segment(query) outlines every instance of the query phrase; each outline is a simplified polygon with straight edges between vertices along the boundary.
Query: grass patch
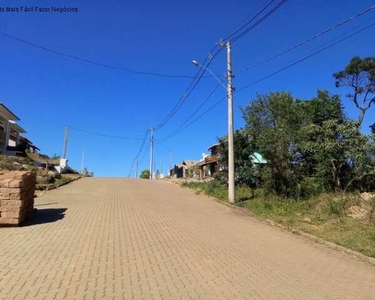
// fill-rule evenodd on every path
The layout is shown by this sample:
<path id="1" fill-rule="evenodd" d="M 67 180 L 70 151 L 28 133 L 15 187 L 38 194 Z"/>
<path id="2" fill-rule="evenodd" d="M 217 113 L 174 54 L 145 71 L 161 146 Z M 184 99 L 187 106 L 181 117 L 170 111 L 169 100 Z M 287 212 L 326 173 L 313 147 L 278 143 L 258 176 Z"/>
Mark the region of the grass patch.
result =
<path id="1" fill-rule="evenodd" d="M 306 232 L 334 243 L 359 252 L 371 257 L 375 258 L 375 197 L 369 201 L 369 217 L 364 220 L 354 219 L 346 215 L 349 207 L 359 204 L 359 195 L 338 193 L 334 194 L 324 194 L 308 200 L 297 200 L 285 199 L 271 195 L 267 195 L 261 190 L 255 190 L 245 187 L 236 187 L 236 205 L 247 208 L 256 215 L 264 219 L 268 219 L 281 224 L 290 229 L 297 229 Z M 215 181 L 209 182 L 196 182 L 184 183 L 181 185 L 195 190 L 199 193 L 204 193 L 227 202 L 227 187 L 219 184 Z"/>
<path id="2" fill-rule="evenodd" d="M 212 181 L 208 182 L 183 182 L 181 186 L 189 188 L 196 190 L 198 194 L 201 193 L 212 196 L 220 200 L 227 201 L 228 199 L 228 195 L 227 188 L 224 186 L 215 181 Z"/>
<path id="3" fill-rule="evenodd" d="M 53 183 L 55 187 L 58 187 L 68 183 L 73 180 L 70 177 L 62 175 L 61 178 L 57 179 L 56 178 L 54 183 Z"/>

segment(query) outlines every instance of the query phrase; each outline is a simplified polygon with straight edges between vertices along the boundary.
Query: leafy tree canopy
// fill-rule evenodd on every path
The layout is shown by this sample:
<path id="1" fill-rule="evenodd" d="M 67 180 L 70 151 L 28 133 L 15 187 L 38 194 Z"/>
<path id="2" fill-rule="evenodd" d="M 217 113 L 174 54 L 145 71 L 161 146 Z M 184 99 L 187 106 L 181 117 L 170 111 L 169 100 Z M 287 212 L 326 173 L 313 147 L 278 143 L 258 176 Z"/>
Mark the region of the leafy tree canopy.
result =
<path id="1" fill-rule="evenodd" d="M 149 179 L 150 175 L 150 171 L 148 170 L 143 170 L 140 175 L 140 178 L 143 179 Z"/>
<path id="2" fill-rule="evenodd" d="M 250 137 L 245 131 L 241 130 L 237 130 L 234 134 L 234 163 L 236 172 L 235 173 L 235 180 L 237 184 L 244 184 L 250 186 L 255 186 L 258 181 L 258 170 L 252 163 L 250 156 L 254 153 L 255 149 L 253 144 L 250 139 Z M 219 138 L 220 147 L 219 148 L 219 164 L 222 170 L 220 179 L 224 182 L 227 182 L 228 153 L 228 141 L 227 136 L 225 137 Z"/>
<path id="3" fill-rule="evenodd" d="M 375 102 L 375 57 L 367 57 L 362 59 L 356 56 L 351 59 L 349 63 L 344 70 L 338 72 L 333 74 L 333 75 L 336 80 L 336 87 L 349 87 L 353 91 L 347 95 L 353 102 L 358 109 L 360 110 L 359 123 L 361 125 L 365 116 L 366 112 Z"/>
<path id="4" fill-rule="evenodd" d="M 374 135 L 361 135 L 359 123 L 346 118 L 339 96 L 330 94 L 326 91 L 318 91 L 317 96 L 310 100 L 304 101 L 293 98 L 291 94 L 286 92 L 271 93 L 264 95 L 259 95 L 241 110 L 246 124 L 245 128 L 235 133 L 235 166 L 236 182 L 252 186 L 264 187 L 266 191 L 284 196 L 298 198 L 311 196 L 322 191 L 344 190 L 348 189 L 359 190 L 369 190 L 375 187 L 375 154 Z M 227 163 L 227 138 L 218 139 L 221 143 L 220 154 L 220 160 L 225 176 Z M 254 166 L 251 160 L 251 155 L 255 152 L 259 152 L 268 163 Z"/>

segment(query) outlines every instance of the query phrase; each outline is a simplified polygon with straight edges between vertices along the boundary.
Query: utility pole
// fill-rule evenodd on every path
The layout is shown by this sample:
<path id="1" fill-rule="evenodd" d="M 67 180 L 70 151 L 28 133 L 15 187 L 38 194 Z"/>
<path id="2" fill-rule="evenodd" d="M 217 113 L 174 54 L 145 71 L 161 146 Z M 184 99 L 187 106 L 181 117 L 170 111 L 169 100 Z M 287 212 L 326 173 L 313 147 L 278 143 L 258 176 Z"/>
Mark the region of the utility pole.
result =
<path id="1" fill-rule="evenodd" d="M 150 144 L 150 178 L 149 178 L 150 180 L 153 179 L 153 165 L 154 167 L 153 156 L 154 140 L 154 128 L 151 127 L 151 131 Z"/>
<path id="2" fill-rule="evenodd" d="M 135 177 L 138 178 L 138 174 L 139 162 L 138 155 L 136 158 L 136 172 Z"/>
<path id="3" fill-rule="evenodd" d="M 84 169 L 84 162 L 85 154 L 85 150 L 83 150 L 82 154 L 81 169 L 81 173 L 83 173 Z"/>
<path id="4" fill-rule="evenodd" d="M 173 156 L 173 152 L 174 151 L 170 150 L 170 169 L 169 170 L 173 169 L 172 168 Z M 172 176 L 172 174 L 169 175 Z"/>
<path id="5" fill-rule="evenodd" d="M 224 88 L 227 92 L 228 98 L 228 199 L 230 203 L 235 203 L 235 195 L 234 164 L 234 135 L 233 112 L 233 90 L 234 90 L 232 82 L 233 81 L 232 64 L 231 49 L 231 45 L 230 41 L 224 43 L 220 40 L 219 44 L 222 48 L 226 46 L 227 50 L 227 87 L 223 84 L 221 80 L 208 68 L 200 64 L 195 60 L 192 61 L 193 65 L 198 66 L 204 69 L 210 73 Z"/>
<path id="6" fill-rule="evenodd" d="M 65 128 L 65 130 L 64 143 L 62 157 L 64 160 L 66 157 L 68 143 L 69 129 L 69 128 L 67 125 Z"/>
<path id="7" fill-rule="evenodd" d="M 163 156 L 161 156 L 161 161 L 160 174 L 164 173 L 163 172 Z"/>
<path id="8" fill-rule="evenodd" d="M 233 130 L 234 132 L 233 115 L 233 86 L 232 81 L 233 77 L 232 68 L 231 45 L 230 41 L 226 42 L 227 52 L 227 76 L 228 86 L 227 90 L 228 94 L 228 194 L 230 203 L 235 203 L 235 190 L 234 169 L 234 137 Z"/>

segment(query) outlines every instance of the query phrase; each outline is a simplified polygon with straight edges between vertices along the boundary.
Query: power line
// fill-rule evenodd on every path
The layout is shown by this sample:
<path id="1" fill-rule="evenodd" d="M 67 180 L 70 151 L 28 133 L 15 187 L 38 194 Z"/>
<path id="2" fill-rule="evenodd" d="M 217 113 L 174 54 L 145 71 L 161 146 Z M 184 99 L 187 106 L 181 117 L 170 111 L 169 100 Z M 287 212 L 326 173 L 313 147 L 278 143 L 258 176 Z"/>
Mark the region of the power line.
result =
<path id="1" fill-rule="evenodd" d="M 164 137 L 157 141 L 159 143 L 163 142 L 174 136 L 179 133 L 186 123 L 188 123 L 191 119 L 203 106 L 213 95 L 220 86 L 221 84 L 219 83 L 210 93 L 205 99 L 196 109 L 178 128 L 170 134 L 168 136 Z"/>
<path id="2" fill-rule="evenodd" d="M 329 28 L 323 31 L 318 33 L 311 37 L 303 41 L 298 43 L 284 51 L 280 52 L 273 56 L 258 63 L 251 66 L 245 68 L 237 73 L 238 74 L 242 73 L 248 70 L 252 69 L 272 60 L 277 58 L 304 45 L 316 39 L 321 36 L 326 34 L 336 29 L 365 14 L 369 12 L 375 8 L 375 4 L 365 10 Z"/>
<path id="3" fill-rule="evenodd" d="M 281 0 L 278 4 L 269 11 L 262 17 L 251 26 L 236 36 L 230 39 L 231 42 L 233 43 L 240 39 L 241 38 L 249 32 L 255 28 L 270 16 L 280 8 L 287 0 Z"/>
<path id="4" fill-rule="evenodd" d="M 205 70 L 204 68 L 199 68 L 195 78 L 192 81 L 188 87 L 183 95 L 176 104 L 175 106 L 172 110 L 162 122 L 155 126 L 155 130 L 157 130 L 166 125 L 169 121 L 178 111 L 184 103 L 189 96 L 193 91 L 200 81 L 204 74 Z M 211 62 L 218 54 L 221 50 L 220 49 L 213 55 L 211 55 L 211 52 L 218 46 L 215 46 L 211 51 L 207 57 L 205 59 L 204 64 L 208 63 L 207 64 L 207 66 L 209 66 Z"/>
<path id="5" fill-rule="evenodd" d="M 243 87 L 238 90 L 237 93 L 252 86 L 281 72 L 292 67 L 297 64 L 302 62 L 326 50 L 360 33 L 374 26 L 375 22 L 364 28 L 359 30 L 352 34 L 338 41 L 312 53 L 294 62 L 289 65 L 270 74 Z"/>
<path id="6" fill-rule="evenodd" d="M 228 97 L 225 96 L 223 97 L 213 105 L 206 110 L 201 114 L 194 119 L 183 127 L 181 128 L 172 135 L 172 134 L 158 141 L 159 144 L 164 142 L 175 136 L 181 132 L 189 127 L 200 119 L 205 115 L 212 110 L 217 106 L 224 100 Z"/>
<path id="7" fill-rule="evenodd" d="M 148 128 L 145 133 L 143 138 L 142 138 L 143 140 L 141 144 L 140 148 L 133 160 L 132 166 L 130 171 L 128 177 L 130 177 L 133 171 L 135 163 L 140 164 L 139 159 L 139 157 L 143 150 L 150 130 Z"/>
<path id="8" fill-rule="evenodd" d="M 17 37 L 11 35 L 0 31 L 0 35 L 20 42 L 31 46 L 50 53 L 64 57 L 80 61 L 91 64 L 96 66 L 105 68 L 109 69 L 120 70 L 135 74 L 142 75 L 156 76 L 166 78 L 194 78 L 194 76 L 180 75 L 175 75 L 165 74 L 154 72 L 150 72 L 135 70 L 124 67 L 109 65 L 97 62 L 87 59 L 72 55 L 56 51 L 36 44 Z"/>
<path id="9" fill-rule="evenodd" d="M 172 118 L 180 109 L 190 95 L 194 90 L 200 81 L 202 79 L 205 72 L 205 68 L 199 68 L 199 69 L 195 77 L 191 82 L 183 95 L 179 100 L 171 111 L 165 118 L 164 120 L 155 126 L 154 125 L 155 130 L 158 130 L 166 125 Z M 207 57 L 206 58 L 203 64 L 204 64 L 206 68 L 210 65 L 214 58 L 220 53 L 222 49 L 218 49 L 212 56 L 211 52 L 216 49 L 217 45 L 211 50 L 211 51 Z"/>
<path id="10" fill-rule="evenodd" d="M 135 159 L 134 158 L 132 164 L 131 168 L 127 177 L 130 178 L 134 168 L 135 163 Z"/>
<path id="11" fill-rule="evenodd" d="M 144 151 L 144 153 L 139 163 L 140 165 L 142 163 L 147 153 L 147 151 Z M 144 149 L 148 149 L 150 142 L 150 140 L 149 140 L 147 145 L 146 145 Z"/>
<path id="12" fill-rule="evenodd" d="M 105 134 L 100 133 L 96 132 L 89 131 L 69 126 L 69 128 L 80 132 L 88 133 L 88 134 L 100 136 L 110 138 L 116 139 L 131 140 L 140 140 L 144 138 L 141 138 L 129 137 L 121 136 L 117 136 Z"/>
<path id="13" fill-rule="evenodd" d="M 287 1 L 285 0 L 281 0 L 278 4 L 267 13 L 259 20 L 249 28 L 244 31 L 233 38 L 232 41 L 236 41 L 258 25 L 266 19 Z M 160 140 L 163 141 L 174 136 L 186 127 L 181 128 L 187 121 L 191 119 L 191 118 L 204 104 L 212 95 L 216 88 L 208 97 L 188 119 L 188 120 L 183 123 L 178 129 L 165 138 Z M 243 28 L 245 27 L 254 20 L 272 4 L 276 0 L 271 0 L 266 7 L 262 9 L 259 13 L 243 26 L 239 29 L 229 36 L 230 37 L 234 35 Z M 179 109 L 182 105 L 184 101 L 181 101 L 174 112 L 170 114 L 170 117 L 166 119 L 166 122 L 161 124 L 164 126 L 170 119 Z M 201 68 L 202 72 L 202 76 L 210 64 L 212 59 L 208 61 L 207 65 Z M 195 87 L 199 82 L 200 78 L 199 78 L 188 95 L 193 91 Z M 222 49 L 219 49 L 214 56 L 215 58 Z M 160 124 L 156 129 L 161 128 Z"/>
<path id="14" fill-rule="evenodd" d="M 275 0 L 272 0 L 256 15 L 249 21 L 226 38 L 227 39 L 234 38 L 230 41 L 236 41 L 253 29 L 265 20 L 271 15 L 286 2 L 286 0 L 282 0 L 249 28 L 241 32 L 241 30 L 247 26 L 265 11 Z M 190 86 L 192 86 L 191 91 L 186 92 L 184 96 L 179 100 L 174 108 L 168 116 L 159 124 L 154 128 L 157 130 L 164 126 L 177 112 L 181 107 L 186 99 L 191 93 L 198 84 L 206 69 L 210 64 L 213 58 L 217 56 L 222 49 L 219 49 L 211 59 L 209 59 L 207 65 L 205 65 L 207 58 L 203 64 L 204 67 L 200 68 L 197 74 L 198 78 L 194 83 L 194 78 Z M 204 103 L 192 114 L 193 115 L 202 107 Z M 178 132 L 178 128 L 171 136 L 173 136 Z M 200 76 L 198 75 L 201 70 L 202 72 Z M 218 43 L 222 46 L 222 42 Z M 191 118 L 192 116 L 188 117 Z M 239 32 L 241 33 L 237 34 Z"/>
<path id="15" fill-rule="evenodd" d="M 243 87 L 235 92 L 236 94 L 246 89 L 251 86 L 255 85 L 255 84 L 265 80 L 285 70 L 292 67 L 297 64 L 306 60 L 332 47 L 370 28 L 375 26 L 375 23 L 373 23 L 363 28 L 344 38 L 319 50 L 315 51 L 309 55 L 302 58 L 283 68 L 248 85 Z M 180 129 L 172 134 L 158 141 L 158 143 L 162 143 L 178 134 L 184 130 L 189 127 L 200 119 L 205 115 L 218 106 L 222 101 L 226 99 L 226 97 L 222 97 L 222 98 L 218 100 L 215 104 L 210 107 L 197 117 Z M 349 30 L 352 31 L 353 29 Z"/>
<path id="16" fill-rule="evenodd" d="M 137 154 L 136 157 L 139 157 L 144 147 L 146 141 L 148 137 L 148 135 L 150 132 L 149 128 L 148 131 L 147 129 L 144 135 L 143 141 L 141 145 L 140 149 Z"/>
<path id="17" fill-rule="evenodd" d="M 230 39 L 237 33 L 243 29 L 247 26 L 252 22 L 268 8 L 275 0 L 271 0 L 265 7 L 254 16 L 247 22 L 246 23 L 231 34 L 225 38 L 224 37 L 224 41 L 226 41 Z"/>
<path id="18" fill-rule="evenodd" d="M 203 64 L 204 68 L 200 68 L 197 73 L 197 74 L 188 87 L 184 94 L 176 104 L 172 110 L 162 122 L 154 126 L 155 130 L 159 129 L 166 125 L 171 119 L 181 108 L 185 101 L 194 90 L 202 78 L 206 70 L 205 70 L 211 63 L 214 58 L 221 52 L 222 48 L 220 48 L 216 53 L 209 58 L 207 56 Z M 240 33 L 231 40 L 236 41 L 251 30 L 257 26 L 271 15 L 280 7 L 286 2 L 286 0 L 282 0 L 274 7 L 252 26 L 244 31 Z M 226 38 L 226 40 L 230 38 L 240 31 L 253 21 L 267 9 L 275 0 L 272 0 L 256 15 L 249 21 L 238 29 L 233 33 Z M 222 47 L 222 42 L 218 44 Z M 215 50 L 216 46 L 210 51 Z"/>
<path id="19" fill-rule="evenodd" d="M 205 60 L 202 65 L 206 68 L 200 68 L 197 74 L 196 81 L 194 78 L 184 95 L 179 100 L 174 108 L 168 116 L 159 124 L 155 126 L 156 131 L 157 130 L 164 126 L 177 112 L 181 107 L 187 98 L 192 92 L 200 81 L 206 70 L 205 69 L 210 65 L 212 60 L 221 52 L 222 48 L 220 48 L 213 56 L 208 59 L 207 66 L 206 64 L 208 56 Z M 254 28 L 266 19 L 282 5 L 286 2 L 286 0 L 282 0 L 269 12 L 264 16 L 249 29 L 245 30 L 245 32 L 241 33 L 233 39 L 235 41 Z M 225 38 L 225 40 L 229 40 L 235 34 L 240 31 L 253 21 L 267 9 L 275 0 L 271 0 L 263 9 L 245 24 L 238 29 L 232 34 Z M 216 46 L 210 51 L 212 52 L 215 50 Z M 222 47 L 222 41 L 218 44 Z M 190 87 L 192 89 L 189 91 Z M 201 75 L 198 74 L 201 72 Z"/>

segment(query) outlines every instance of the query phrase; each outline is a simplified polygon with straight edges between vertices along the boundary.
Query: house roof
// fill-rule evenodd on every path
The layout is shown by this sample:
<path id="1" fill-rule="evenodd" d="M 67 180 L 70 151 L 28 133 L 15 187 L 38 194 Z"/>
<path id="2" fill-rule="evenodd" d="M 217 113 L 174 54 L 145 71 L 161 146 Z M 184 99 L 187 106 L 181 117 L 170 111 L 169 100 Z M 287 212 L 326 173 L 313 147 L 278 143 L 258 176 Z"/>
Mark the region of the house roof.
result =
<path id="1" fill-rule="evenodd" d="M 203 166 L 207 164 L 204 160 L 200 161 L 195 165 L 199 166 Z"/>
<path id="2" fill-rule="evenodd" d="M 31 147 L 36 149 L 39 150 L 41 150 L 32 143 L 34 142 L 32 142 L 26 138 L 22 136 L 21 136 L 19 137 L 20 141 L 22 141 L 27 144 Z"/>
<path id="3" fill-rule="evenodd" d="M 252 163 L 257 164 L 266 164 L 267 162 L 260 153 L 255 152 L 251 155 L 250 156 Z"/>
<path id="4" fill-rule="evenodd" d="M 189 160 L 185 160 L 181 163 L 184 165 L 189 168 L 197 164 L 198 163 L 200 162 L 198 161 Z"/>
<path id="5" fill-rule="evenodd" d="M 221 144 L 218 143 L 216 144 L 214 144 L 208 148 L 207 149 L 207 150 L 211 150 L 212 148 L 217 147 Z"/>
<path id="6" fill-rule="evenodd" d="M 0 114 L 6 118 L 6 119 L 15 121 L 19 121 L 20 119 L 11 111 L 7 108 L 4 104 L 0 103 Z"/>
<path id="7" fill-rule="evenodd" d="M 27 131 L 13 121 L 10 121 L 10 128 L 17 132 L 22 133 L 27 133 Z"/>

